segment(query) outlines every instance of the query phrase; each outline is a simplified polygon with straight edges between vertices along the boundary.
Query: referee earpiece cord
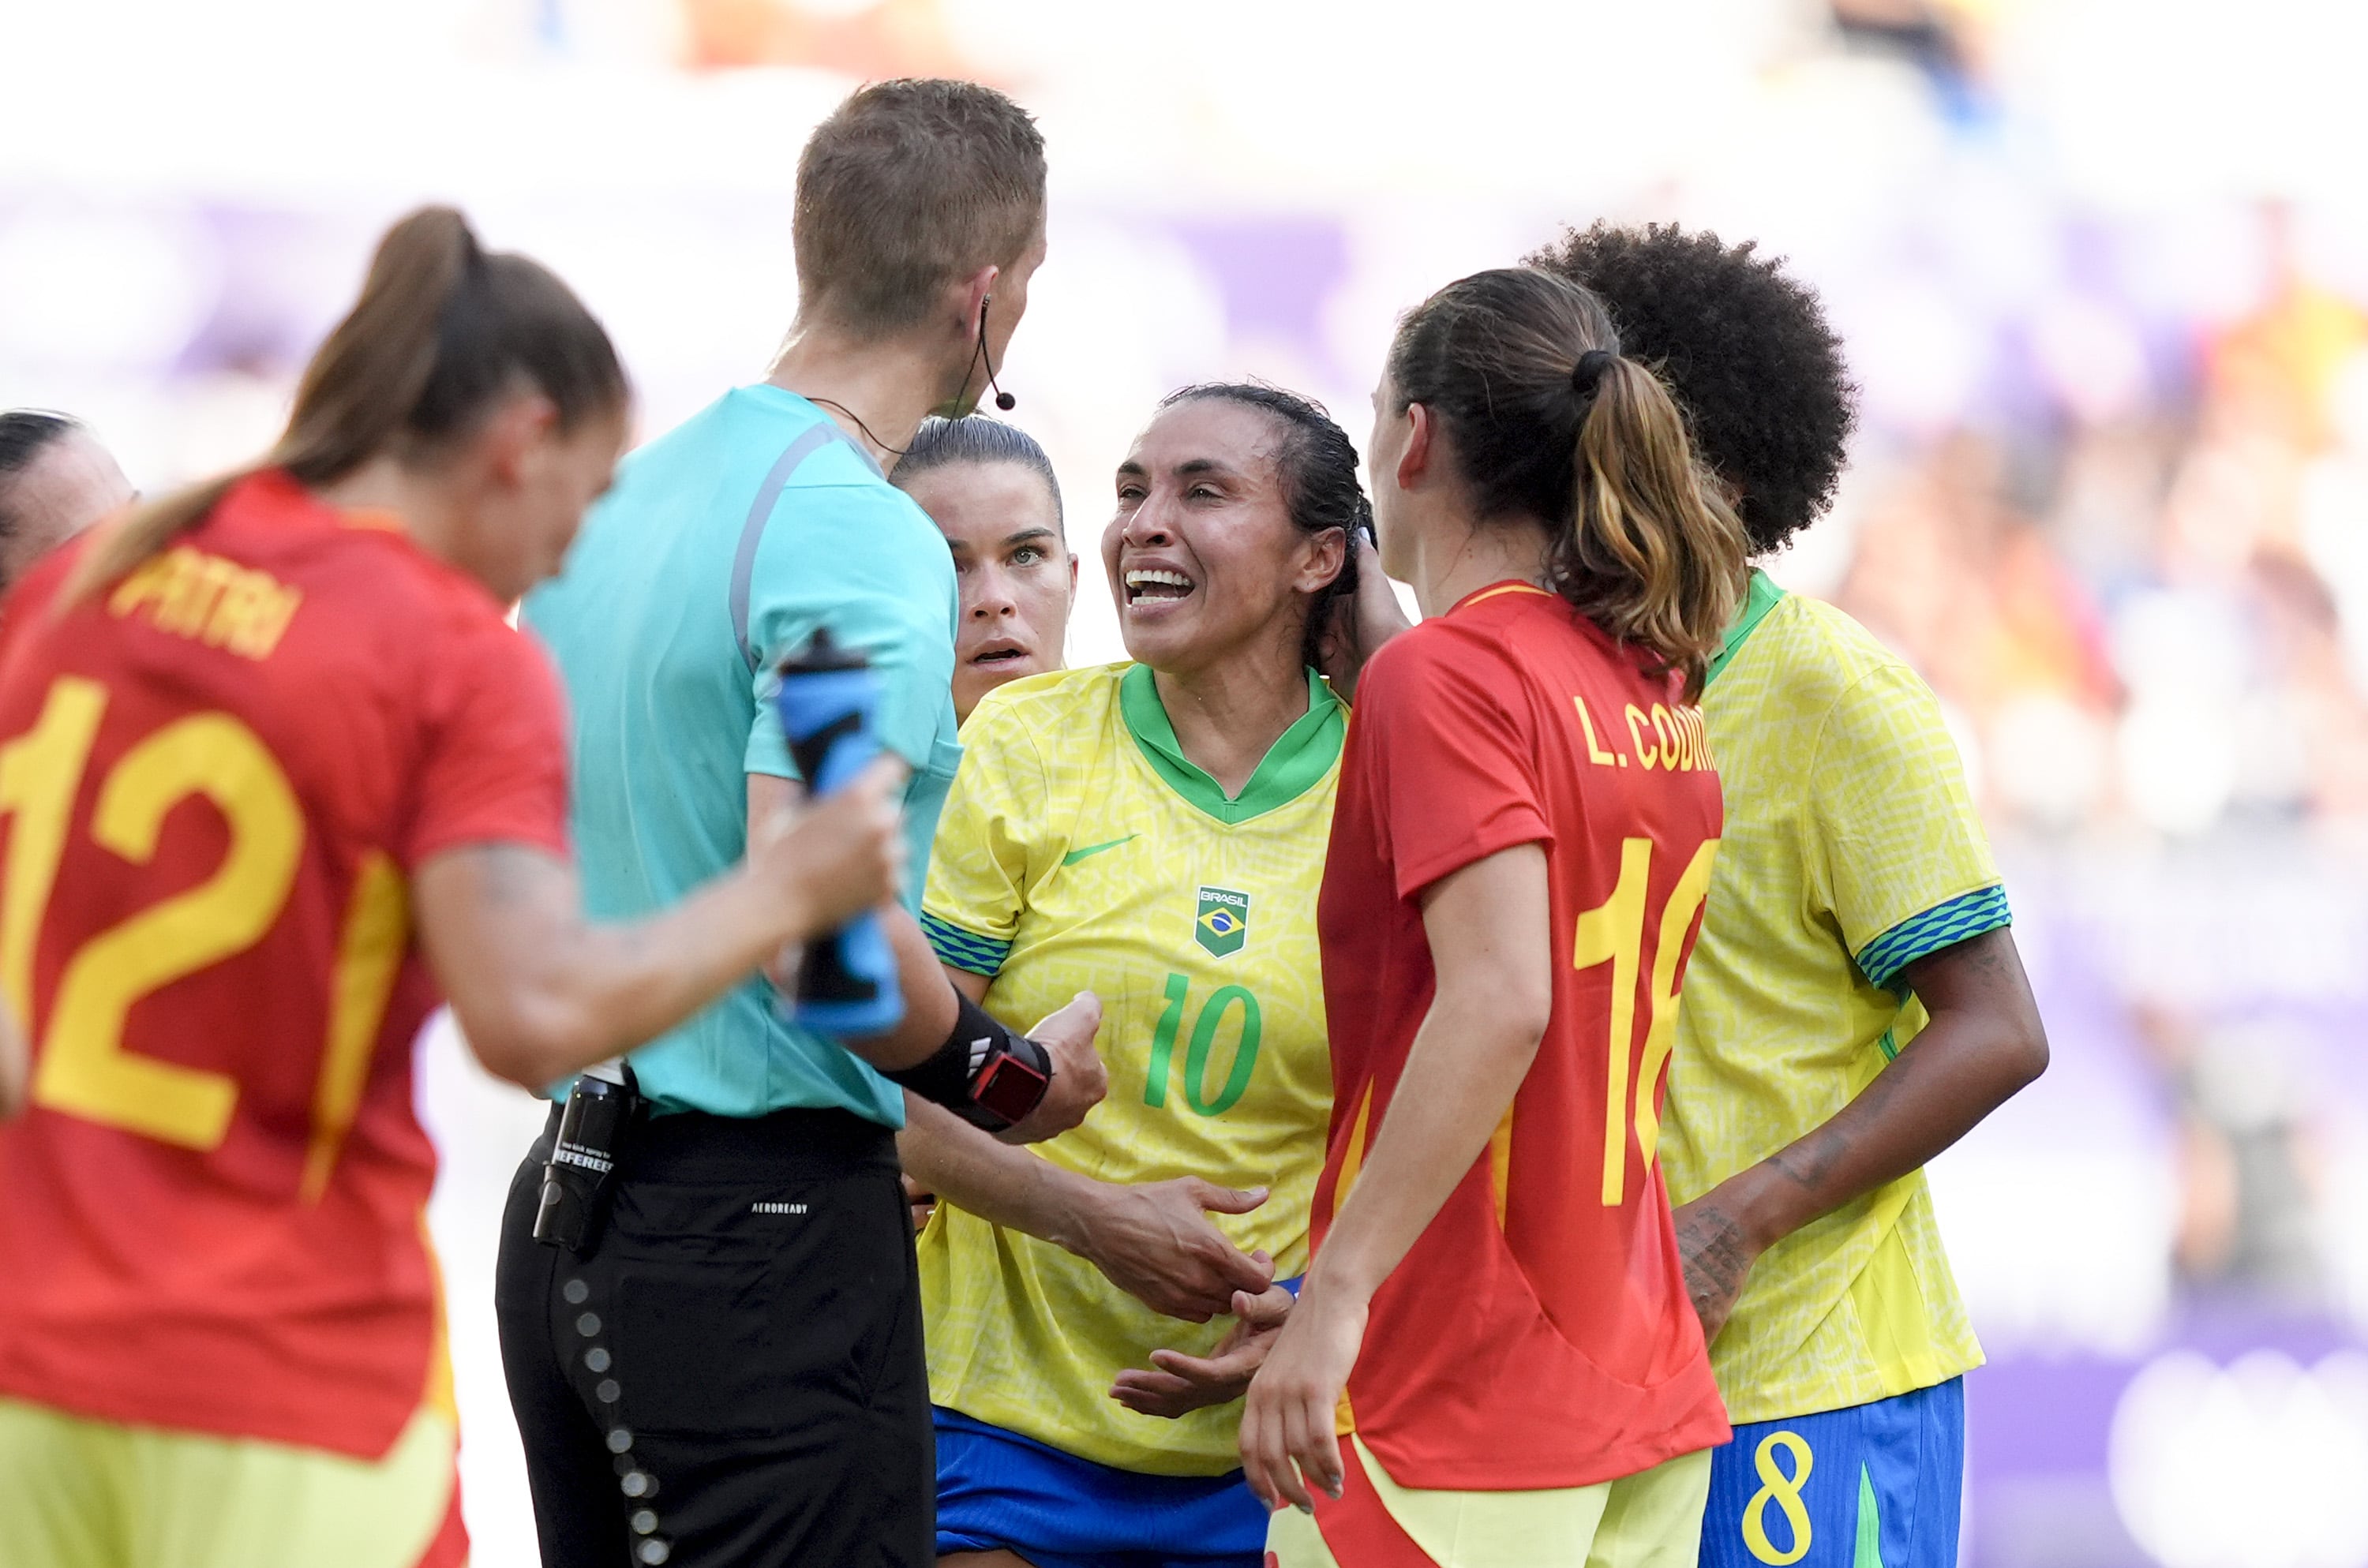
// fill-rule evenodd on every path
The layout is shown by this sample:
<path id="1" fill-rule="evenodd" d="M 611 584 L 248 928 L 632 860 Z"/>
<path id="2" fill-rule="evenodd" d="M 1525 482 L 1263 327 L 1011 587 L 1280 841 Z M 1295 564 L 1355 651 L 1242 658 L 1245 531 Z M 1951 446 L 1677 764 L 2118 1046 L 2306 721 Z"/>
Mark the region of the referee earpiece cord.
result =
<path id="1" fill-rule="evenodd" d="M 982 300 L 977 335 L 973 358 L 965 370 L 974 369 L 984 361 L 989 386 L 995 392 L 996 407 L 1007 413 L 1016 408 L 1017 397 L 1000 388 L 986 340 L 986 320 L 990 297 Z M 898 449 L 880 439 L 856 412 L 833 399 L 809 395 L 807 401 L 835 409 L 848 416 L 872 445 L 898 459 L 907 454 L 910 449 Z"/>
<path id="2" fill-rule="evenodd" d="M 809 402 L 834 409 L 847 415 L 871 444 L 893 456 L 900 458 L 907 454 L 910 449 L 898 449 L 884 442 L 875 435 L 859 415 L 846 405 L 827 397 L 802 393 L 806 396 Z"/>
<path id="3" fill-rule="evenodd" d="M 1000 388 L 987 344 L 986 332 L 987 309 L 992 298 L 988 295 L 982 299 L 976 352 L 973 362 L 984 361 L 989 386 L 994 392 L 996 407 L 1002 412 L 1009 412 L 1016 408 L 1017 397 Z"/>

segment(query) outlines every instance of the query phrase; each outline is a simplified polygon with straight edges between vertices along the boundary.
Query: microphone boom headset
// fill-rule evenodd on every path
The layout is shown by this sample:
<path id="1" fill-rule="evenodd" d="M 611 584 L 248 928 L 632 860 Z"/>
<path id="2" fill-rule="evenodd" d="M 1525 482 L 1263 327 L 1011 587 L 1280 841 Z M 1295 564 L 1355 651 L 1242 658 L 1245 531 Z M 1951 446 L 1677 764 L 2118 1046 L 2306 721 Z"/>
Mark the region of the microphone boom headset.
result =
<path id="1" fill-rule="evenodd" d="M 973 363 L 984 362 L 989 387 L 994 391 L 996 406 L 1001 411 L 1008 412 L 1016 408 L 1016 396 L 999 388 L 986 337 L 987 311 L 992 298 L 991 294 L 982 299 L 975 354 Z"/>

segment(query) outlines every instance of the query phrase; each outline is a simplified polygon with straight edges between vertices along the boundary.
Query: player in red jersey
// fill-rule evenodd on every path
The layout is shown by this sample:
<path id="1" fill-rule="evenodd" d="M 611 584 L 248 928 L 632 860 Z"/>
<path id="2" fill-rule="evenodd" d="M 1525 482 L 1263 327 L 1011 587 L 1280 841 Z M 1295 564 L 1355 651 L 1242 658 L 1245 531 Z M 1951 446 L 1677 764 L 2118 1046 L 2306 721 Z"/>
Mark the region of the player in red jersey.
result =
<path id="1" fill-rule="evenodd" d="M 465 1558 L 454 1483 L 455 1431 L 425 1217 L 435 1155 L 413 1112 L 411 1041 L 442 992 L 491 1070 L 534 1087 L 602 1060 L 695 1012 L 775 953 L 889 893 L 900 845 L 889 770 L 752 847 L 749 861 L 666 914 L 631 927 L 586 925 L 567 852 L 564 725 L 552 671 L 504 609 L 555 565 L 622 445 L 628 389 L 604 331 L 553 276 L 522 256 L 483 254 L 457 212 L 424 210 L 383 240 L 359 302 L 306 369 L 285 437 L 261 465 L 141 508 L 34 570 L 9 605 L 0 670 L 0 1052 L 28 1107 L 0 1135 L 0 1557 L 58 1568 L 404 1568 Z"/>
<path id="2" fill-rule="evenodd" d="M 1744 584 L 1742 531 L 1695 468 L 1679 415 L 1651 371 L 1623 358 L 1601 305 L 1576 285 L 1535 270 L 1508 268 L 1451 284 L 1406 318 L 1377 392 L 1371 462 L 1383 570 L 1412 584 L 1428 619 L 1379 650 L 1360 679 L 1319 913 L 1336 1093 L 1327 1163 L 1315 1197 L 1316 1251 L 1301 1296 L 1251 1386 L 1242 1443 L 1250 1483 L 1278 1506 L 1269 1548 L 1280 1563 L 1667 1566 L 1693 1563 L 1712 1447 L 1729 1434 L 1680 1267 L 1653 1146 L 1679 993 L 1720 830 L 1720 796 L 1692 700 Z"/>

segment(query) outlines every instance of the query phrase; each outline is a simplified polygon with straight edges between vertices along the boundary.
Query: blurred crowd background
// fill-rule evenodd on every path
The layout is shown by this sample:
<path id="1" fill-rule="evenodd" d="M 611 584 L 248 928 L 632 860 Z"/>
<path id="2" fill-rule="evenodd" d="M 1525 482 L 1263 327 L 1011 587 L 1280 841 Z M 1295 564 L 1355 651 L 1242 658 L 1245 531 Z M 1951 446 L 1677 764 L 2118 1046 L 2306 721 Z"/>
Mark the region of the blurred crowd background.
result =
<path id="1" fill-rule="evenodd" d="M 1370 0 L 0 0 L 0 401 L 80 414 L 149 490 L 256 453 L 274 435 L 298 367 L 350 295 L 375 233 L 420 199 L 461 201 L 492 244 L 533 252 L 578 285 L 626 351 L 649 435 L 763 369 L 793 306 L 789 196 L 804 131 L 857 79 L 962 74 L 1011 89 L 1042 116 L 1053 164 L 1053 246 L 1004 378 L 1061 470 L 1077 545 L 1093 550 L 1114 463 L 1159 394 L 1190 381 L 1255 374 L 1321 396 L 1358 436 L 1392 317 L 1437 285 L 1596 219 L 1675 221 L 1758 241 L 1825 293 L 1863 392 L 1861 449 L 1837 512 L 1772 569 L 1789 585 L 1836 599 L 1908 658 L 1942 695 L 1997 842 L 2056 1052 L 2052 1072 L 1937 1169 L 1942 1222 L 1993 1365 L 1975 1377 L 1966 1556 L 1986 1568 L 2368 1564 L 2368 99 L 2356 80 L 2368 12 L 2307 0 L 1471 0 L 1446 8 Z M 482 1563 L 530 1562 L 531 1531 L 490 1327 L 490 1260 L 502 1185 L 541 1116 L 430 1031 L 422 1088 L 449 1163 L 437 1204 L 467 1428 L 464 1472 Z M 1119 656 L 1107 594 L 1090 563 L 1071 658 Z"/>

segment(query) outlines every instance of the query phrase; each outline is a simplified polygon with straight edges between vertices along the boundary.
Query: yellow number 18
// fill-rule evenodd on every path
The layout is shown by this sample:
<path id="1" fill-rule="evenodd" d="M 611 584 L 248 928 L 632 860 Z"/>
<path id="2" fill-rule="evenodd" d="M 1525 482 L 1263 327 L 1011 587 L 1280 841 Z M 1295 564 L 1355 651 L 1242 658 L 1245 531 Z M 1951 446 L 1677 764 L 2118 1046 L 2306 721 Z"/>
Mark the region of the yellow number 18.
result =
<path id="1" fill-rule="evenodd" d="M 1617 1208 L 1624 1199 L 1629 1128 L 1632 1122 L 1645 1167 L 1655 1157 L 1659 1126 L 1654 1090 L 1674 1044 L 1678 1018 L 1677 970 L 1687 932 L 1705 900 L 1718 839 L 1705 840 L 1697 849 L 1662 907 L 1653 955 L 1642 1060 L 1636 1066 L 1631 1112 L 1631 1057 L 1635 1048 L 1635 1011 L 1653 845 L 1649 838 L 1631 837 L 1622 841 L 1618 880 L 1610 900 L 1577 917 L 1573 963 L 1580 971 L 1609 963 L 1611 967 L 1607 1093 L 1601 1203 Z"/>

